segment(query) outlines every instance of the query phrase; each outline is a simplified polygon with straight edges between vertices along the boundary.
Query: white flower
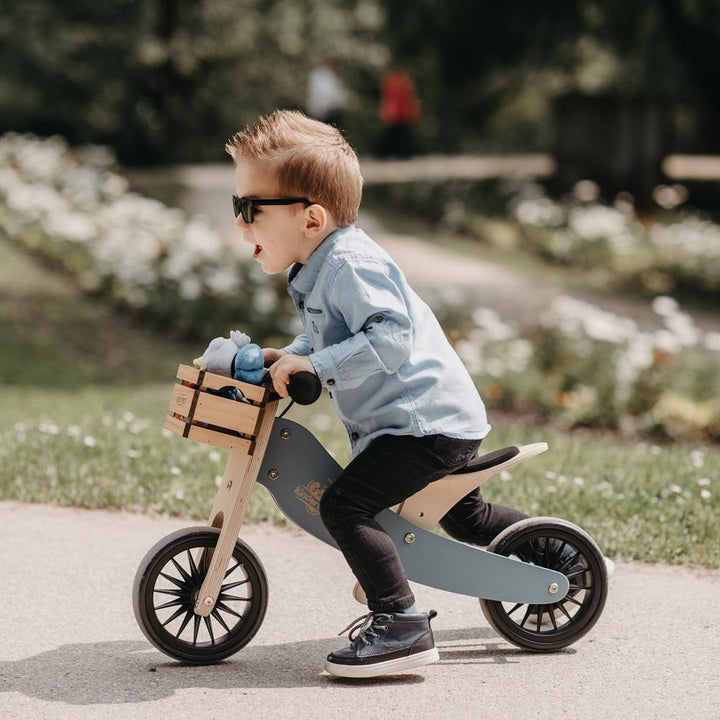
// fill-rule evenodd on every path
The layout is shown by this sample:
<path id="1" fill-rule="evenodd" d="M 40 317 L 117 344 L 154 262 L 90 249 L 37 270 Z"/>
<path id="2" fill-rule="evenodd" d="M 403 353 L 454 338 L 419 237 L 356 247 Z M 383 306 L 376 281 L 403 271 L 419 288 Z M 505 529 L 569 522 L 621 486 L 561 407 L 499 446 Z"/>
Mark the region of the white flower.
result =
<path id="1" fill-rule="evenodd" d="M 83 440 L 83 444 L 88 447 L 96 447 L 97 445 L 97 441 L 94 437 L 90 436 L 85 436 Z"/>
<path id="2" fill-rule="evenodd" d="M 709 490 L 705 489 L 702 489 L 700 493 L 700 497 L 705 500 L 707 500 L 711 498 L 712 494 Z"/>
<path id="3" fill-rule="evenodd" d="M 700 450 L 693 450 L 690 454 L 691 463 L 695 468 L 699 468 L 703 467 L 704 463 L 704 452 Z"/>
<path id="4" fill-rule="evenodd" d="M 49 422 L 42 422 L 38 424 L 38 430 L 43 433 L 51 435 L 58 435 L 60 432 L 60 428 L 53 423 Z"/>
<path id="5" fill-rule="evenodd" d="M 720 332 L 709 332 L 705 334 L 704 341 L 705 347 L 709 350 L 713 352 L 720 353 Z"/>
<path id="6" fill-rule="evenodd" d="M 668 316 L 678 312 L 679 306 L 677 302 L 674 298 L 667 296 L 656 296 L 652 302 L 652 308 L 655 313 L 661 316 Z"/>
<path id="7" fill-rule="evenodd" d="M 571 211 L 568 218 L 568 226 L 578 236 L 587 240 L 595 240 L 627 233 L 627 218 L 616 209 L 602 206 L 593 206 L 585 208 L 576 208 Z"/>

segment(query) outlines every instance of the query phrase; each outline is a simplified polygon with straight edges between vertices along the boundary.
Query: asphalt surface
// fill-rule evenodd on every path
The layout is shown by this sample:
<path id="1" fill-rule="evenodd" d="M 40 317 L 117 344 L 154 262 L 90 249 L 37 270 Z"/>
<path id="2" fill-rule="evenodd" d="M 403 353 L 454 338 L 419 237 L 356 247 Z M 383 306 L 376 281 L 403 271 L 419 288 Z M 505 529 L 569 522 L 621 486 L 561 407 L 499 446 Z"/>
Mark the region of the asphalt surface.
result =
<path id="1" fill-rule="evenodd" d="M 322 669 L 324 655 L 346 642 L 335 634 L 364 610 L 350 597 L 353 581 L 339 553 L 297 530 L 249 526 L 240 533 L 262 559 L 269 579 L 270 601 L 265 621 L 251 644 L 222 664 L 203 667 L 182 666 L 150 647 L 135 622 L 130 601 L 134 572 L 145 552 L 164 534 L 194 523 L 176 519 L 0 502 L 0 563 L 3 605 L 0 614 L 0 719 L 5 720 L 60 720 L 227 718 L 399 719 L 528 718 L 676 718 L 705 720 L 720 717 L 720 688 L 717 665 L 720 654 L 720 572 L 618 563 L 604 614 L 591 632 L 571 647 L 555 654 L 539 655 L 515 649 L 490 629 L 475 599 L 415 586 L 420 606 L 439 611 L 433 624 L 441 658 L 438 664 L 380 679 L 353 681 L 331 679 Z"/>

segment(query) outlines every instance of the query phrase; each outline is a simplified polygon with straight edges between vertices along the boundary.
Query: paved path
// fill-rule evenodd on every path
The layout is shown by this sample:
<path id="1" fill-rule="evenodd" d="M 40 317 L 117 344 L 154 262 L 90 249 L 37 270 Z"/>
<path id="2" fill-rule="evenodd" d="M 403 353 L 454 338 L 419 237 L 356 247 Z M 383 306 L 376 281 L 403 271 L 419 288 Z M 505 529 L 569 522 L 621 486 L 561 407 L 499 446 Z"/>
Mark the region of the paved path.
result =
<path id="1" fill-rule="evenodd" d="M 433 720 L 474 718 L 528 720 L 635 718 L 705 720 L 718 717 L 720 686 L 717 681 L 720 573 L 653 566 L 620 564 L 613 578 L 605 612 L 591 634 L 561 653 L 540 656 L 513 648 L 489 629 L 476 600 L 416 586 L 420 605 L 439 610 L 434 625 L 441 663 L 384 679 L 338 682 L 322 672 L 323 655 L 345 642 L 333 635 L 363 611 L 350 597 L 351 578 L 338 552 L 297 531 L 251 526 L 241 532 L 264 562 L 270 585 L 270 602 L 265 622 L 251 644 L 223 664 L 206 667 L 181 666 L 156 651 L 145 641 L 133 618 L 130 593 L 134 572 L 143 554 L 161 537 L 188 522 L 121 513 L 0 502 L 0 535 L 3 607 L 0 611 L 0 719 L 5 720 L 146 720 L 155 718 L 209 720 L 225 718 L 344 720 Z"/>

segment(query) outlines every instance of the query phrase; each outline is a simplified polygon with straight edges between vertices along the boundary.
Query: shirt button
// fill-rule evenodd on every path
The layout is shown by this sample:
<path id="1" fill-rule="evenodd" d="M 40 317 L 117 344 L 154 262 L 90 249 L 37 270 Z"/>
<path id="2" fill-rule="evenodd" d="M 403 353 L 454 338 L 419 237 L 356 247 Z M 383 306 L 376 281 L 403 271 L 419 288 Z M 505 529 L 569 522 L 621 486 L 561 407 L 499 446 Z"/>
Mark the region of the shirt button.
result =
<path id="1" fill-rule="evenodd" d="M 353 441 L 357 441 L 359 439 L 359 435 L 357 432 L 353 432 L 351 435 L 351 437 Z"/>
<path id="2" fill-rule="evenodd" d="M 335 381 L 334 379 L 330 379 L 327 381 L 327 385 L 329 386 L 333 386 L 335 385 Z"/>
<path id="3" fill-rule="evenodd" d="M 305 304 L 304 301 L 300 301 L 298 305 L 298 306 L 300 309 L 304 309 L 305 308 Z"/>
<path id="4" fill-rule="evenodd" d="M 382 323 L 384 319 L 383 316 L 379 315 L 375 317 L 375 322 L 378 323 Z"/>

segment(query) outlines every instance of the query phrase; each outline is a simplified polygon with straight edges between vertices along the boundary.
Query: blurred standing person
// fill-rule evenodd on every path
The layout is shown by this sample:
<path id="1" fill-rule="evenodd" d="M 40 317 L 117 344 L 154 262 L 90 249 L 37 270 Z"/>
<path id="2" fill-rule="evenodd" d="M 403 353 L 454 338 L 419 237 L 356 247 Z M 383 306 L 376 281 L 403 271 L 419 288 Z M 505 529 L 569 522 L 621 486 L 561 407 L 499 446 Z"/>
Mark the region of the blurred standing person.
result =
<path id="1" fill-rule="evenodd" d="M 344 114 L 347 101 L 347 95 L 339 76 L 340 62 L 336 59 L 329 59 L 311 71 L 308 78 L 306 107 L 309 115 L 316 119 L 341 129 L 344 119 Z"/>
<path id="2" fill-rule="evenodd" d="M 420 118 L 420 105 L 413 80 L 407 72 L 399 66 L 395 66 L 382 77 L 381 84 L 381 92 L 380 115 L 384 127 L 380 139 L 378 153 L 380 157 L 395 157 L 406 158 L 412 155 L 415 145 L 414 128 Z"/>

